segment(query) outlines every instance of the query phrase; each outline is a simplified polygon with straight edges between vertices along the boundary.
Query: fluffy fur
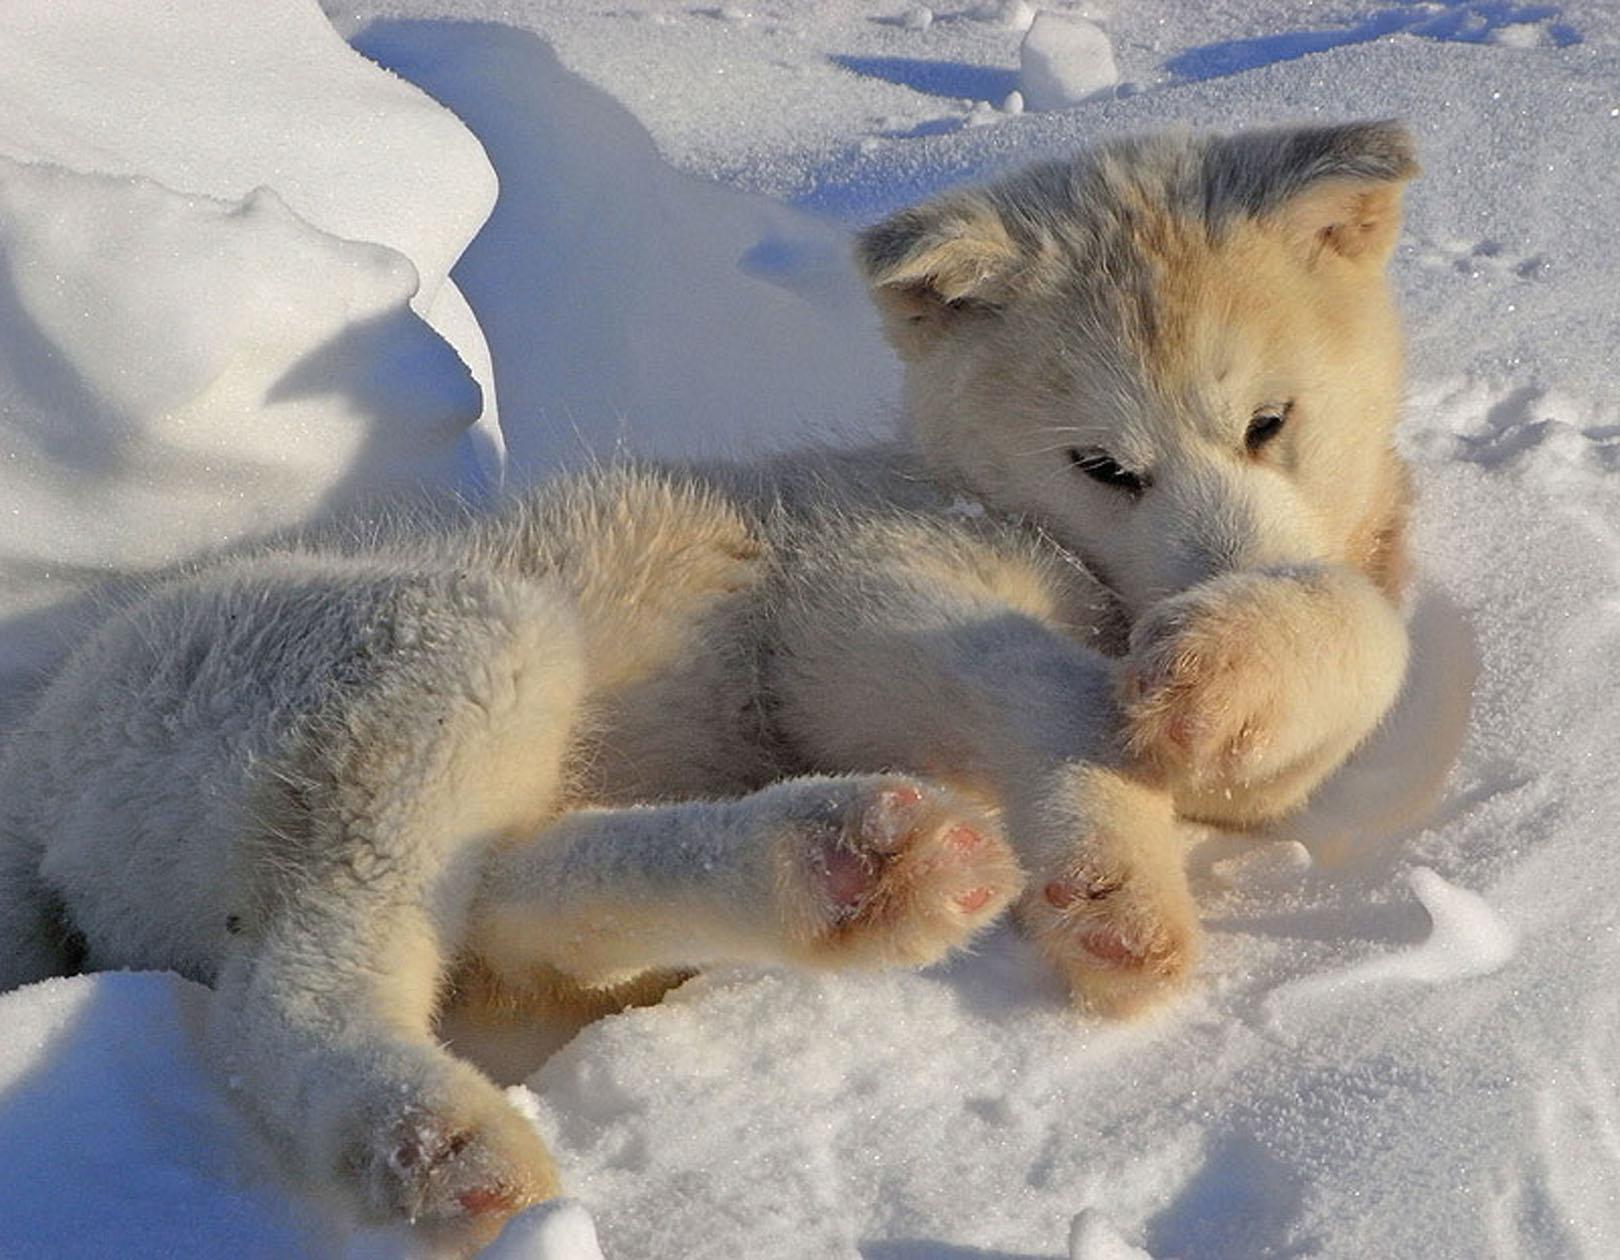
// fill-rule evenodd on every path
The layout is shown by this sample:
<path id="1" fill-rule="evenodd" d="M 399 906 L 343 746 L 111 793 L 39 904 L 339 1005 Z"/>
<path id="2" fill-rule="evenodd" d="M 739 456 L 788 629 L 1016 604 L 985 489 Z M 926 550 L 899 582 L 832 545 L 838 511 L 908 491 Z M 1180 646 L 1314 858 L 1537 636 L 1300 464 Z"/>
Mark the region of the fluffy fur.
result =
<path id="1" fill-rule="evenodd" d="M 486 1079 L 433 1040 L 442 1003 L 571 1003 L 590 1010 L 646 998 L 690 968 L 738 958 L 823 966 L 923 964 L 964 941 L 1009 903 L 1083 1004 L 1123 1013 L 1174 989 L 1195 963 L 1198 925 L 1176 844 L 1177 815 L 1242 826 L 1292 810 L 1373 729 L 1399 689 L 1407 652 L 1399 610 L 1406 481 L 1389 443 L 1399 389 L 1399 342 L 1384 275 L 1413 158 L 1400 127 L 1366 124 L 1221 137 L 1175 134 L 1123 142 L 905 211 L 863 234 L 858 253 L 907 371 L 906 433 L 898 444 L 748 467 L 613 470 L 540 488 L 481 518 L 359 543 L 274 547 L 172 578 L 106 619 L 57 675 L 0 763 L 0 988 L 83 966 L 170 967 L 216 987 L 211 1049 L 245 1107 L 313 1182 L 336 1184 L 367 1219 L 408 1218 L 449 1250 L 470 1250 L 557 1182 L 541 1142 Z"/>

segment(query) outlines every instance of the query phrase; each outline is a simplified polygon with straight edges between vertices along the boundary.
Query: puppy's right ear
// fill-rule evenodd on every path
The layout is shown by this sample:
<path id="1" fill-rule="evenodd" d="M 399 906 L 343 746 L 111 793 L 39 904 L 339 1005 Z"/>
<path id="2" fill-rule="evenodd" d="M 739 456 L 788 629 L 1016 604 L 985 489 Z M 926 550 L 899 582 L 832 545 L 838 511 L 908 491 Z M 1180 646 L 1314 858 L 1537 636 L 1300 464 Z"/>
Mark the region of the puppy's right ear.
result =
<path id="1" fill-rule="evenodd" d="M 856 256 L 884 320 L 886 337 L 904 360 L 921 359 L 953 322 L 991 312 L 1009 297 L 1024 268 L 1025 258 L 993 202 L 978 191 L 955 193 L 902 211 L 863 231 L 857 238 Z"/>

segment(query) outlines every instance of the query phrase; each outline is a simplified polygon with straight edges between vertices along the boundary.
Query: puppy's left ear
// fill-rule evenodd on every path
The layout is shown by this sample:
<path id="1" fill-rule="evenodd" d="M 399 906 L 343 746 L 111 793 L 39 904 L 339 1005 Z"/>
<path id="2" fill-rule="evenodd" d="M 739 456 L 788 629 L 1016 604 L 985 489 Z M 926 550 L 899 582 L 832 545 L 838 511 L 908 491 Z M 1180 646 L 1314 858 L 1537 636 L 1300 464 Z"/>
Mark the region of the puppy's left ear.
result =
<path id="1" fill-rule="evenodd" d="M 993 312 L 1013 295 L 1027 266 L 1027 252 L 1015 240 L 994 200 L 981 189 L 949 194 L 899 212 L 858 234 L 855 255 L 882 315 L 887 338 L 905 360 L 922 358 L 948 328 L 961 320 Z"/>
<path id="2" fill-rule="evenodd" d="M 1400 230 L 1402 193 L 1405 183 L 1419 172 L 1412 136 L 1400 122 L 1387 120 L 1343 125 L 1248 132 L 1216 141 L 1207 154 L 1208 204 L 1217 211 L 1241 210 L 1289 236 L 1312 263 L 1327 255 L 1379 267 L 1388 262 Z"/>

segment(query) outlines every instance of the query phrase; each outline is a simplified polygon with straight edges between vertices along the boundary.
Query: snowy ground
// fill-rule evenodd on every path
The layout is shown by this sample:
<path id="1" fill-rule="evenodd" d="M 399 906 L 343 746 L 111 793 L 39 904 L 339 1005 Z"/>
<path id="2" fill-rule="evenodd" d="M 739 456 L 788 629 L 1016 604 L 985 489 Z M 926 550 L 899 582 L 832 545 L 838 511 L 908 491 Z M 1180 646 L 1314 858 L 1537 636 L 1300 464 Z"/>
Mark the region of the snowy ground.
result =
<path id="1" fill-rule="evenodd" d="M 1418 660 L 1406 700 L 1383 734 L 1280 839 L 1204 839 L 1192 859 L 1213 940 L 1198 990 L 1148 1023 L 1125 1027 L 1077 1019 L 1013 934 L 924 975 L 836 977 L 724 972 L 587 1030 L 525 1081 L 538 1120 L 612 1260 L 677 1257 L 898 1260 L 1325 1257 L 1609 1257 L 1620 1253 L 1620 787 L 1620 408 L 1611 389 L 1619 307 L 1620 10 L 1602 0 L 1566 4 L 1133 0 L 1073 4 L 633 0 L 328 0 L 325 15 L 350 44 L 455 110 L 484 148 L 423 96 L 350 54 L 309 0 L 12 1 L 0 16 L 0 712 L 13 712 L 94 582 L 430 481 L 478 488 L 533 476 L 625 441 L 640 451 L 745 451 L 884 426 L 897 381 L 843 258 L 846 227 L 941 186 L 1106 134 L 1152 126 L 1399 115 L 1414 124 L 1426 159 L 1395 268 L 1411 327 L 1411 397 L 1402 437 L 1420 484 Z M 399 1256 L 398 1237 L 339 1238 L 277 1184 L 193 1058 L 200 989 L 161 975 L 57 981 L 0 998 L 0 1256 Z M 1090 15 L 1106 32 L 1117 83 L 1096 63 L 1069 78 L 1071 108 L 1011 112 L 1033 9 Z M 504 1250 L 531 1260 L 590 1254 L 578 1215 L 536 1220 Z"/>

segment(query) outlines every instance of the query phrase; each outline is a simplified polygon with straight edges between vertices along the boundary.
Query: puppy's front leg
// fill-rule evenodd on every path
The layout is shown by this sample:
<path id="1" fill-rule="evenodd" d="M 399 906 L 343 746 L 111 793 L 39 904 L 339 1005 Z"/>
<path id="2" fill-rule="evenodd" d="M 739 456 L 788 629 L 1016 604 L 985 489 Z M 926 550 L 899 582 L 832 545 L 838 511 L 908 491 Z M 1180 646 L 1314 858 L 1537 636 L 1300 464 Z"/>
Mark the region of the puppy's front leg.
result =
<path id="1" fill-rule="evenodd" d="M 1067 763 L 1042 769 L 1027 786 L 1013 787 L 1009 794 L 1009 825 L 1026 839 L 1026 858 L 1038 872 L 1017 908 L 1018 918 L 1042 955 L 1065 976 L 1078 1003 L 1106 1014 L 1129 1015 L 1168 995 L 1189 976 L 1199 951 L 1198 911 L 1189 889 L 1171 799 L 1160 789 L 1103 764 Z"/>
<path id="2" fill-rule="evenodd" d="M 578 811 L 559 818 L 536 837 L 491 857 L 473 919 L 467 949 L 504 988 L 521 995 L 533 975 L 559 972 L 588 989 L 608 988 L 650 970 L 678 969 L 732 961 L 784 962 L 819 967 L 923 965 L 965 941 L 1002 910 L 1023 884 L 1021 873 L 991 813 L 971 797 L 921 779 L 885 776 L 799 777 L 734 800 Z"/>
<path id="3" fill-rule="evenodd" d="M 1135 624 L 1121 690 L 1131 751 L 1168 776 L 1184 815 L 1240 827 L 1295 809 L 1376 727 L 1400 691 L 1409 654 L 1405 624 L 1390 599 L 1362 574 L 1343 566 L 1300 565 L 1223 574 L 1151 607 Z"/>
<path id="4" fill-rule="evenodd" d="M 901 768 L 988 788 L 1003 805 L 1007 832 L 1030 879 L 1017 913 L 1045 956 L 1061 969 L 1082 1005 L 1111 1012 L 1129 1012 L 1174 989 L 1191 971 L 1199 948 L 1196 910 L 1188 890 L 1170 797 L 1127 765 L 1115 692 L 1117 662 L 1077 643 L 1063 576 L 1018 551 L 917 529 L 876 557 L 863 554 L 864 536 L 842 537 L 838 555 L 811 570 L 816 580 L 793 589 L 780 601 L 769 687 L 781 731 L 801 756 L 822 767 Z"/>

